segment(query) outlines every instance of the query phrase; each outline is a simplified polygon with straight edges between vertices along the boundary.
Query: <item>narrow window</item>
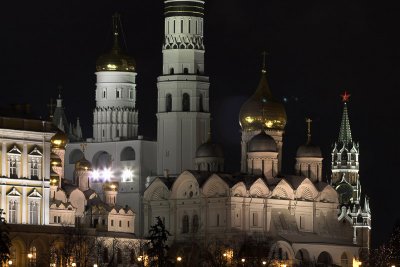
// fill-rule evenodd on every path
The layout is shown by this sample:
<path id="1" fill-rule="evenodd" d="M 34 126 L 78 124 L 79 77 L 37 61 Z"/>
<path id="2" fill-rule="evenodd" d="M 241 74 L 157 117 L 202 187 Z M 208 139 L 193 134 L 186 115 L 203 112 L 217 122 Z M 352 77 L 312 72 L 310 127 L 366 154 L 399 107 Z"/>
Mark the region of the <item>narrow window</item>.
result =
<path id="1" fill-rule="evenodd" d="M 133 99 L 133 90 L 131 90 L 133 89 L 129 90 L 129 99 Z"/>
<path id="2" fill-rule="evenodd" d="M 189 72 L 188 68 L 184 68 L 184 74 L 188 74 Z"/>
<path id="3" fill-rule="evenodd" d="M 184 23 L 183 25 L 183 20 L 181 20 L 181 33 L 183 33 L 183 29 Z"/>
<path id="4" fill-rule="evenodd" d="M 203 104 L 203 96 L 204 95 L 200 94 L 199 101 L 199 111 L 202 112 L 204 111 Z"/>
<path id="5" fill-rule="evenodd" d="M 117 89 L 116 94 L 116 98 L 120 98 L 121 97 L 121 93 L 120 89 Z"/>
<path id="6" fill-rule="evenodd" d="M 191 20 L 189 20 L 188 23 L 188 32 L 190 35 L 191 31 Z"/>
<path id="7" fill-rule="evenodd" d="M 182 219 L 182 233 L 188 233 L 189 231 L 189 219 L 188 215 L 184 215 Z"/>
<path id="8" fill-rule="evenodd" d="M 119 129 L 116 129 L 116 137 L 119 137 Z"/>
<path id="9" fill-rule="evenodd" d="M 114 222 L 115 221 L 111 220 L 111 226 L 114 226 Z"/>
<path id="10" fill-rule="evenodd" d="M 167 22 L 167 34 L 169 34 L 169 26 L 170 28 L 169 19 Z"/>
<path id="11" fill-rule="evenodd" d="M 190 111 L 190 99 L 189 94 L 185 93 L 184 92 L 182 99 L 182 110 L 185 111 Z"/>
<path id="12" fill-rule="evenodd" d="M 38 224 L 38 204 L 39 203 L 31 201 L 29 207 L 29 223 L 32 224 Z"/>
<path id="13" fill-rule="evenodd" d="M 122 221 L 120 219 L 119 223 L 119 227 L 122 227 Z"/>
<path id="14" fill-rule="evenodd" d="M 103 90 L 103 98 L 106 98 L 106 90 Z"/>
<path id="15" fill-rule="evenodd" d="M 258 214 L 257 213 L 253 213 L 253 219 L 252 217 L 253 221 L 253 226 L 258 226 Z"/>
<path id="16" fill-rule="evenodd" d="M 102 137 L 105 137 L 105 130 L 103 128 L 102 133 Z"/>
<path id="17" fill-rule="evenodd" d="M 61 223 L 61 216 L 58 216 L 58 223 Z"/>
<path id="18" fill-rule="evenodd" d="M 173 33 L 177 32 L 176 31 L 176 22 L 174 19 L 173 26 Z"/>
<path id="19" fill-rule="evenodd" d="M 192 231 L 193 233 L 197 233 L 198 232 L 199 224 L 199 220 L 198 215 L 194 215 L 193 218 L 192 227 Z"/>
<path id="20" fill-rule="evenodd" d="M 129 229 L 130 225 L 130 221 L 127 221 L 127 226 Z"/>
<path id="21" fill-rule="evenodd" d="M 198 34 L 198 21 L 196 21 L 196 26 L 195 33 Z"/>
<path id="22" fill-rule="evenodd" d="M 171 94 L 167 94 L 166 97 L 166 108 L 165 106 L 166 112 L 171 112 L 172 110 L 172 98 Z"/>
<path id="23" fill-rule="evenodd" d="M 218 213 L 217 216 L 216 226 L 219 226 L 220 224 L 220 216 Z"/>
<path id="24" fill-rule="evenodd" d="M 57 216 L 54 216 L 54 223 L 57 223 Z"/>
<path id="25" fill-rule="evenodd" d="M 170 75 L 173 75 L 174 73 L 174 68 L 170 68 Z"/>
<path id="26" fill-rule="evenodd" d="M 17 214 L 18 202 L 14 200 L 10 200 L 9 205 L 9 223 L 17 223 Z"/>

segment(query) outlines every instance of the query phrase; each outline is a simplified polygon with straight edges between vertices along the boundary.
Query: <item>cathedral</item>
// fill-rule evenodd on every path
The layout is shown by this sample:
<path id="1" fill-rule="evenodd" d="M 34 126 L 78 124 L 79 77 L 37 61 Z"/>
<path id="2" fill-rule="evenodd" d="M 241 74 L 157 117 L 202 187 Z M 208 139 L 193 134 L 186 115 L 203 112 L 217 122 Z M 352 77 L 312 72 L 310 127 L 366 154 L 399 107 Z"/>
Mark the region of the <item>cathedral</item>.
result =
<path id="1" fill-rule="evenodd" d="M 173 261 L 178 257 L 187 264 L 214 266 L 218 264 L 253 266 L 358 266 L 370 247 L 371 213 L 367 197 L 362 194 L 359 173 L 359 144 L 353 138 L 350 125 L 349 96 L 346 91 L 342 96 L 343 113 L 337 140 L 332 143 L 330 179 L 323 179 L 322 161 L 324 157 L 319 146 L 312 142 L 311 119 L 307 119 L 307 141 L 297 149 L 294 174 L 281 173 L 284 141 L 287 116 L 283 104 L 275 98 L 269 85 L 265 60 L 260 72 L 260 80 L 252 95 L 242 106 L 238 115 L 241 132 L 241 161 L 235 173 L 224 172 L 225 155 L 222 146 L 213 142 L 210 136 L 209 77 L 205 74 L 204 20 L 205 0 L 165 0 L 162 74 L 157 79 L 157 141 L 145 140 L 138 132 L 139 127 L 137 101 L 150 101 L 136 98 L 136 62 L 121 47 L 121 21 L 117 14 L 113 18 L 113 44 L 108 52 L 98 57 L 95 68 L 96 88 L 93 93 L 96 104 L 93 111 L 93 130 L 91 138 L 83 139 L 80 119 L 74 125 L 68 122 L 60 93 L 50 122 L 34 120 L 0 117 L 1 165 L 1 207 L 11 228 L 12 243 L 10 264 L 16 266 L 65 266 L 77 266 L 73 256 L 63 254 L 65 229 L 83 226 L 90 230 L 86 233 L 103 241 L 96 258 L 86 261 L 92 264 L 115 264 L 111 266 L 137 266 L 143 259 L 143 239 L 159 217 L 170 233 L 168 257 Z"/>

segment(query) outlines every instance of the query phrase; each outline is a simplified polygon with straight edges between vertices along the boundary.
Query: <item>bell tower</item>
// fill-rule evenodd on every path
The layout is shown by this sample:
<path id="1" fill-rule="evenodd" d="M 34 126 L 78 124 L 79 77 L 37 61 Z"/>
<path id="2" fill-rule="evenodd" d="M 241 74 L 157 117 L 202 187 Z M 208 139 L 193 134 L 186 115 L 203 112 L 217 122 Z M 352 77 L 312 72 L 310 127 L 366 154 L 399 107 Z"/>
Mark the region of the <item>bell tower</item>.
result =
<path id="1" fill-rule="evenodd" d="M 343 112 L 338 141 L 333 145 L 333 149 L 331 153 L 332 159 L 332 183 L 336 188 L 339 194 L 339 199 L 341 204 L 352 204 L 354 203 L 359 204 L 361 195 L 361 188 L 359 180 L 359 144 L 353 141 L 348 113 L 348 103 L 350 95 L 346 92 L 342 95 L 343 107 Z"/>
<path id="2" fill-rule="evenodd" d="M 207 140 L 210 124 L 209 101 L 209 79 L 204 73 L 204 56 L 205 50 L 203 42 L 204 18 L 204 0 L 165 0 L 165 32 L 162 50 L 163 56 L 163 64 L 162 75 L 158 77 L 157 142 L 157 171 L 160 175 L 165 169 L 172 174 L 176 174 L 186 169 L 195 169 L 194 160 L 197 148 Z"/>

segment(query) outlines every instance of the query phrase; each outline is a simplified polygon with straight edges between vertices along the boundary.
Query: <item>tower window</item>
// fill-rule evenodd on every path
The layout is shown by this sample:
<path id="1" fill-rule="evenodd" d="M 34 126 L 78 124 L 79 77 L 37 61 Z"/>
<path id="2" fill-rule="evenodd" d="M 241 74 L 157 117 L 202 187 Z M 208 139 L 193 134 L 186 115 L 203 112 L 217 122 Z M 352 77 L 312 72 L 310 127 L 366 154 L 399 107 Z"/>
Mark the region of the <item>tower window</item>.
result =
<path id="1" fill-rule="evenodd" d="M 184 92 L 182 99 L 182 110 L 185 111 L 190 111 L 190 99 L 189 94 L 185 93 Z"/>
<path id="2" fill-rule="evenodd" d="M 121 98 L 122 93 L 121 90 L 122 89 L 117 89 L 116 94 L 116 98 Z"/>
<path id="3" fill-rule="evenodd" d="M 188 74 L 189 72 L 188 68 L 184 68 L 184 74 Z"/>
<path id="4" fill-rule="evenodd" d="M 103 98 L 106 98 L 106 90 L 103 90 L 102 95 L 103 93 Z"/>
<path id="5" fill-rule="evenodd" d="M 129 99 L 133 99 L 133 90 L 131 90 L 133 89 L 129 90 Z"/>
<path id="6" fill-rule="evenodd" d="M 174 68 L 170 68 L 170 75 L 173 75 L 174 73 Z"/>
<path id="7" fill-rule="evenodd" d="M 105 137 L 105 130 L 103 128 L 102 133 L 102 137 Z"/>
<path id="8" fill-rule="evenodd" d="M 198 21 L 196 21 L 196 29 L 195 33 L 198 34 Z"/>
<path id="9" fill-rule="evenodd" d="M 183 25 L 183 20 L 181 20 L 181 33 L 183 33 L 183 29 L 184 23 Z"/>
<path id="10" fill-rule="evenodd" d="M 203 104 L 203 96 L 204 95 L 200 94 L 199 101 L 199 111 L 202 112 L 204 111 Z"/>
<path id="11" fill-rule="evenodd" d="M 167 94 L 166 97 L 166 108 L 165 106 L 166 112 L 171 112 L 172 110 L 172 98 L 171 94 Z"/>
<path id="12" fill-rule="evenodd" d="M 167 22 L 167 34 L 169 34 L 169 28 L 170 24 L 169 23 L 169 19 Z"/>
<path id="13" fill-rule="evenodd" d="M 188 23 L 188 32 L 190 35 L 191 31 L 191 20 L 189 20 Z"/>
<path id="14" fill-rule="evenodd" d="M 173 33 L 177 32 L 176 31 L 176 22 L 174 19 L 173 26 Z"/>

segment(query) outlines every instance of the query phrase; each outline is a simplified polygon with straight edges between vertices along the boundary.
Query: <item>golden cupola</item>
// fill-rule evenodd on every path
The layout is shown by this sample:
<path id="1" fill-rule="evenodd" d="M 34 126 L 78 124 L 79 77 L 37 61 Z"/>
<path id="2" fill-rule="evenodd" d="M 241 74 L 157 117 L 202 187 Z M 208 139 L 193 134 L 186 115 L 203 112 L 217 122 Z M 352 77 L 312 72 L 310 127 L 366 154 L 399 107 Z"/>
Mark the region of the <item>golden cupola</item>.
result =
<path id="1" fill-rule="evenodd" d="M 261 78 L 257 88 L 253 95 L 242 105 L 239 115 L 239 122 L 243 131 L 251 131 L 263 129 L 283 130 L 286 124 L 287 118 L 283 104 L 275 100 L 272 95 L 267 79 L 265 66 L 262 71 Z"/>
<path id="2" fill-rule="evenodd" d="M 54 148 L 61 149 L 65 149 L 66 146 L 69 140 L 67 134 L 60 130 L 58 130 L 55 135 L 51 138 L 51 147 Z"/>
<path id="3" fill-rule="evenodd" d="M 119 32 L 120 18 L 116 13 L 113 17 L 113 27 L 114 43 L 111 51 L 102 55 L 97 59 L 96 66 L 96 71 L 110 71 L 131 72 L 135 72 L 136 68 L 136 64 L 134 59 L 126 54 L 125 54 L 119 44 L 119 38 L 120 30 Z"/>

